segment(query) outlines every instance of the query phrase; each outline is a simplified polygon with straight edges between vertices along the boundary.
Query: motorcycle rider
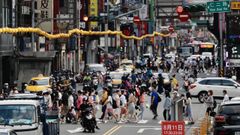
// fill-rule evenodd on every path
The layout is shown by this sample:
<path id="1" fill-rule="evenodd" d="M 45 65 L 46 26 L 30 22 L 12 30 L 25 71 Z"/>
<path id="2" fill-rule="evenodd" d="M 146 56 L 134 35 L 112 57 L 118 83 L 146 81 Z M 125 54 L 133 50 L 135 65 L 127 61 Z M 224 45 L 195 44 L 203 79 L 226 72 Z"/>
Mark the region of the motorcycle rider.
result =
<path id="1" fill-rule="evenodd" d="M 83 81 L 84 83 L 88 82 L 92 82 L 90 81 L 92 80 L 90 74 L 88 73 L 84 76 Z"/>
<path id="2" fill-rule="evenodd" d="M 80 113 L 82 120 L 82 125 L 84 129 L 83 133 L 84 132 L 88 132 L 86 131 L 87 129 L 87 125 L 83 124 L 86 123 L 84 116 L 86 116 L 88 112 L 85 110 L 88 108 L 92 108 L 92 105 L 88 104 L 88 99 L 83 99 L 83 102 L 80 106 Z M 92 119 L 94 123 L 96 129 L 101 129 L 97 126 L 97 122 L 95 116 L 94 118 L 94 114 Z M 92 132 L 96 132 L 94 130 Z M 88 131 L 90 132 L 92 131 Z"/>
<path id="3" fill-rule="evenodd" d="M 10 91 L 10 88 L 8 83 L 4 83 L 4 85 L 2 91 L 4 98 L 5 98 L 9 95 Z"/>

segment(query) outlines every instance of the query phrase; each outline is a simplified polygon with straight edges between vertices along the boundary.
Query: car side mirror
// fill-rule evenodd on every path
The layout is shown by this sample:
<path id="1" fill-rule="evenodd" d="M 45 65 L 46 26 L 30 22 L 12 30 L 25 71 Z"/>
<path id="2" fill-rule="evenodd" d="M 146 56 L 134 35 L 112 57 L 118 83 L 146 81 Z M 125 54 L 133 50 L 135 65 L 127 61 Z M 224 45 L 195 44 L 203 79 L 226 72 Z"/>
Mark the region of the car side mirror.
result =
<path id="1" fill-rule="evenodd" d="M 238 84 L 234 84 L 234 87 L 237 88 L 240 86 Z"/>

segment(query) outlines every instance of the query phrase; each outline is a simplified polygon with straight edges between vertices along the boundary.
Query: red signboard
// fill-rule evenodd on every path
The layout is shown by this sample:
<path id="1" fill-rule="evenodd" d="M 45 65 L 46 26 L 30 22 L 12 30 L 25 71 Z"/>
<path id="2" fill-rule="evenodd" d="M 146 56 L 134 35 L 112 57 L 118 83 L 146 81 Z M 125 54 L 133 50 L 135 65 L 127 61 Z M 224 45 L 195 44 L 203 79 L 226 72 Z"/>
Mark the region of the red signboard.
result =
<path id="1" fill-rule="evenodd" d="M 178 17 L 181 22 L 185 22 L 188 21 L 189 17 L 190 19 L 190 16 L 188 12 L 183 12 L 179 14 Z"/>
<path id="2" fill-rule="evenodd" d="M 162 135 L 184 135 L 185 128 L 185 124 L 184 121 L 164 121 L 161 123 L 162 129 Z"/>

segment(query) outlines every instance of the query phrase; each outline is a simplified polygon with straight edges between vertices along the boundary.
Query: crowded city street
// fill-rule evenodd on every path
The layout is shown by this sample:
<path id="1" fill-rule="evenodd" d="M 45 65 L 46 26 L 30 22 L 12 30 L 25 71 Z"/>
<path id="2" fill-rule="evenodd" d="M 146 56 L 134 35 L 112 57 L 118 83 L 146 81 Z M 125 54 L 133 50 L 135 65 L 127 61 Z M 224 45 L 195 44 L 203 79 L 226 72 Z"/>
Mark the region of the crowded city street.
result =
<path id="1" fill-rule="evenodd" d="M 101 135 L 240 135 L 240 4 L 240 0 L 100 0 L 0 0 L 0 135 L 83 135 L 88 134 Z"/>

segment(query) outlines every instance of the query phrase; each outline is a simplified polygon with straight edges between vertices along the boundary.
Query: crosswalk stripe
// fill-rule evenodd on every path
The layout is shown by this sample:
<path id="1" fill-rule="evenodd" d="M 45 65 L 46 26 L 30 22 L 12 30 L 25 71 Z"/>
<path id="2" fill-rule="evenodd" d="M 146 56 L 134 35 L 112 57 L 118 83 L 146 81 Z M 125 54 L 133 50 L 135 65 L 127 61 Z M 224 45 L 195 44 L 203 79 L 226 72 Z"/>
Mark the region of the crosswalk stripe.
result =
<path id="1" fill-rule="evenodd" d="M 148 122 L 148 120 L 141 120 L 137 123 L 140 124 L 144 124 Z"/>

